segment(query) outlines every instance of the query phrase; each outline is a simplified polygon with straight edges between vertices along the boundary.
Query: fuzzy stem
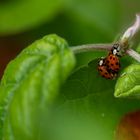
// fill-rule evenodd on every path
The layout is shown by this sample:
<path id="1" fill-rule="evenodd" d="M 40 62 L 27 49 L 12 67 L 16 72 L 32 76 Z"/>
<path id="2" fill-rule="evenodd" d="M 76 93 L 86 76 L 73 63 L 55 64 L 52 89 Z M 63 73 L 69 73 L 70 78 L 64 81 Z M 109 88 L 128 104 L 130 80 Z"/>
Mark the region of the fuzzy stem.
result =
<path id="1" fill-rule="evenodd" d="M 135 51 L 132 49 L 127 49 L 126 51 L 126 55 L 127 54 L 133 58 L 137 61 L 140 62 L 140 54 Z"/>
<path id="2" fill-rule="evenodd" d="M 111 49 L 113 44 L 88 44 L 84 45 L 76 46 L 71 47 L 71 49 L 75 54 L 85 52 L 99 50 L 110 50 Z"/>
<path id="3" fill-rule="evenodd" d="M 76 54 L 84 52 L 88 52 L 98 50 L 104 50 L 109 51 L 112 47 L 113 44 L 86 44 L 88 45 L 84 45 L 71 47 L 71 50 Z M 127 49 L 126 52 L 126 54 L 130 56 L 137 61 L 140 62 L 140 54 L 135 51 L 132 49 Z"/>

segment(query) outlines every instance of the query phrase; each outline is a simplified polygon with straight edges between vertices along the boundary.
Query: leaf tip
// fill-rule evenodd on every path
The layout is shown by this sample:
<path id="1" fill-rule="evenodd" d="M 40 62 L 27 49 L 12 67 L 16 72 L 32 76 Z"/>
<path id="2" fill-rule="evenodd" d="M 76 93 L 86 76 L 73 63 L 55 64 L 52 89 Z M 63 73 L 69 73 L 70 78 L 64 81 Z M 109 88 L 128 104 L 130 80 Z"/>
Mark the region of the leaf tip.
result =
<path id="1" fill-rule="evenodd" d="M 118 98 L 122 97 L 122 94 L 118 91 L 117 90 L 114 94 L 115 97 Z"/>

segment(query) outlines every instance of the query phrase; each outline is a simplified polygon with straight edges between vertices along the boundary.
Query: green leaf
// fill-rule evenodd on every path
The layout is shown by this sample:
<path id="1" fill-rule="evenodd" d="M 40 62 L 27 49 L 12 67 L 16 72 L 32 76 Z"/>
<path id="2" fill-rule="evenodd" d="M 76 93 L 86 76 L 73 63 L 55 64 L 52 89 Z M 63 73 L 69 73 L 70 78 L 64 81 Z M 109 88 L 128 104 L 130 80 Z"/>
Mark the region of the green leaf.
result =
<path id="1" fill-rule="evenodd" d="M 116 99 L 113 94 L 114 92 L 114 87 L 117 80 L 108 80 L 101 77 L 97 72 L 97 59 L 88 65 L 81 68 L 71 75 L 62 88 L 61 93 L 55 104 L 49 119 L 49 127 L 47 130 L 50 134 L 50 140 L 92 140 L 90 139 L 97 140 L 114 140 L 114 133 L 117 127 L 117 125 L 120 119 L 124 114 L 129 112 L 140 108 L 139 100 L 120 99 Z"/>
<path id="2" fill-rule="evenodd" d="M 140 65 L 138 64 L 133 64 L 129 66 L 122 72 L 122 73 L 117 82 L 115 88 L 115 96 L 118 97 L 130 97 L 128 96 L 132 97 L 131 96 L 136 98 L 140 98 Z"/>
<path id="3" fill-rule="evenodd" d="M 46 120 L 45 116 L 48 115 L 50 106 L 59 92 L 60 87 L 64 82 L 70 73 L 73 68 L 75 63 L 75 59 L 65 40 L 55 35 L 48 35 L 42 39 L 35 42 L 20 53 L 17 58 L 10 62 L 6 69 L 0 85 L 0 139 L 11 140 L 17 140 L 21 139 L 25 140 L 33 140 L 41 138 L 40 134 L 42 130 L 40 129 Z"/>
<path id="4" fill-rule="evenodd" d="M 0 20 L 1 18 L 0 27 L 0 34 L 11 34 L 18 33 L 22 31 L 26 31 L 27 30 L 35 27 L 46 22 L 51 20 L 56 14 L 62 5 L 62 4 L 61 0 L 55 0 L 55 2 L 54 2 L 50 0 L 19 0 L 11 1 L 13 0 L 5 2 L 0 2 Z"/>

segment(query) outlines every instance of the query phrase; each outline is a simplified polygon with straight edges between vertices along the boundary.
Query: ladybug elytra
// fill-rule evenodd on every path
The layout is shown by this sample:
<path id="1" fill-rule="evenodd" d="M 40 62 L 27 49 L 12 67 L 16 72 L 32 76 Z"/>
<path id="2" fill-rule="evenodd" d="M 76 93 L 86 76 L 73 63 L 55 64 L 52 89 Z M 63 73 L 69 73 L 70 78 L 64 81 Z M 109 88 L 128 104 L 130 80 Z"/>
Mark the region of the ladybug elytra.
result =
<path id="1" fill-rule="evenodd" d="M 120 62 L 118 56 L 111 54 L 109 54 L 106 58 L 106 64 L 107 68 L 117 73 L 120 69 Z"/>
<path id="2" fill-rule="evenodd" d="M 105 58 L 101 58 L 99 61 L 98 66 L 98 70 L 101 76 L 107 79 L 112 79 L 116 77 L 116 73 L 114 73 L 110 70 L 108 69 L 106 65 L 106 61 Z"/>
<path id="3" fill-rule="evenodd" d="M 111 50 L 106 58 L 102 58 L 99 60 L 98 69 L 99 72 L 101 76 L 107 79 L 114 79 L 117 75 L 120 69 L 120 63 L 119 59 L 120 55 L 120 48 L 119 44 L 114 44 Z"/>

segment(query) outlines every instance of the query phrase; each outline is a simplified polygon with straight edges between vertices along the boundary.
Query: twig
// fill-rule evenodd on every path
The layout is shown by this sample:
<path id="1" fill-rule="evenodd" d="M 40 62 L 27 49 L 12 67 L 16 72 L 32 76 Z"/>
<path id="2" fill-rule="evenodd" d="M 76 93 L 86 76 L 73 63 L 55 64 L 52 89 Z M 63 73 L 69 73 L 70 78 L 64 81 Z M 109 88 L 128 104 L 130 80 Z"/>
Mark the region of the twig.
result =
<path id="1" fill-rule="evenodd" d="M 75 54 L 85 52 L 99 50 L 110 50 L 113 44 L 85 44 L 87 45 L 75 46 L 71 47 L 72 50 Z"/>
<path id="2" fill-rule="evenodd" d="M 126 55 L 127 54 L 133 58 L 137 61 L 140 62 L 140 54 L 135 51 L 131 49 L 127 49 L 126 51 Z"/>

